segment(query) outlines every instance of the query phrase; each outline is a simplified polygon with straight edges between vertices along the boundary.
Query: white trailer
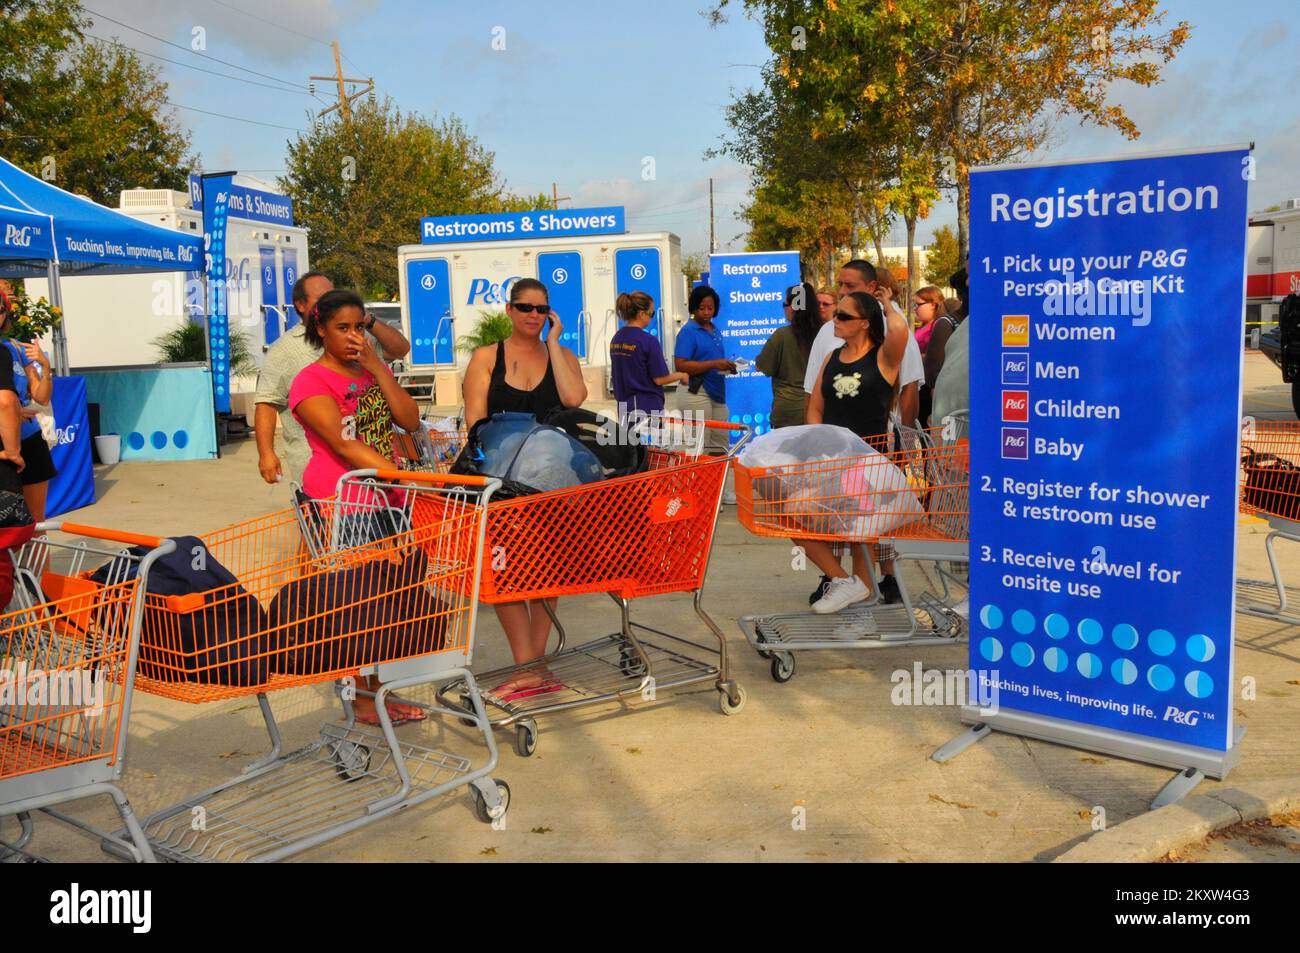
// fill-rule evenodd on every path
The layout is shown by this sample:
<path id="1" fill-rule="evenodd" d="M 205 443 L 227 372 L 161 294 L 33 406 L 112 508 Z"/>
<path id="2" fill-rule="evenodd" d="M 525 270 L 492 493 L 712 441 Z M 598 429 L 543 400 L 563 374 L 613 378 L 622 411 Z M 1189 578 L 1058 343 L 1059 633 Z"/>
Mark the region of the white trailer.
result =
<path id="1" fill-rule="evenodd" d="M 200 271 L 114 276 L 76 275 L 63 279 L 62 290 L 70 367 L 87 369 L 152 364 L 160 359 L 152 340 L 186 321 L 202 322 L 205 308 Z M 298 276 L 310 268 L 306 229 L 230 216 L 227 235 L 228 313 L 231 333 L 242 333 L 250 344 L 249 350 L 260 367 L 266 348 L 298 319 L 290 303 L 291 289 Z M 145 222 L 203 235 L 202 210 L 192 208 L 188 193 L 164 189 L 138 189 L 120 193 L 119 210 Z M 29 293 L 48 296 L 44 281 L 28 279 Z M 236 175 L 234 183 L 252 188 L 265 188 L 255 180 Z"/>
<path id="2" fill-rule="evenodd" d="M 455 350 L 456 339 L 471 332 L 484 313 L 504 310 L 511 284 L 523 277 L 537 278 L 547 286 L 551 304 L 564 324 L 563 340 L 593 372 L 609 367 L 609 341 L 619 326 L 614 304 L 619 292 L 644 291 L 655 300 L 656 315 L 648 330 L 660 339 L 667 359 L 671 362 L 676 331 L 688 317 L 679 237 L 667 232 L 653 232 L 411 245 L 399 247 L 398 256 L 402 325 L 412 347 L 407 363 L 412 377 L 432 379 L 439 372 L 454 372 L 467 364 L 469 354 Z M 605 377 L 599 372 L 589 375 L 589 382 Z"/>
<path id="3" fill-rule="evenodd" d="M 1281 302 L 1289 294 L 1300 292 L 1300 199 L 1288 199 L 1279 210 L 1253 213 L 1249 219 L 1247 250 L 1247 330 L 1268 329 L 1276 325 Z"/>

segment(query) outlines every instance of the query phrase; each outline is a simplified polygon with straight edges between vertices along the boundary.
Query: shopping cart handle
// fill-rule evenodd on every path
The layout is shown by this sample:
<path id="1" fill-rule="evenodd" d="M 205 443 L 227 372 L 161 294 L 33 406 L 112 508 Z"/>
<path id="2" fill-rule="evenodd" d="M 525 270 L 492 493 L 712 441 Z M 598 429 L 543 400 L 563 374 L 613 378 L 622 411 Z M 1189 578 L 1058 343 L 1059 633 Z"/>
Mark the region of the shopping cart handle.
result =
<path id="1" fill-rule="evenodd" d="M 73 523 L 56 521 L 40 523 L 40 529 L 52 529 L 79 536 L 153 548 L 161 547 L 165 538 Z"/>
<path id="2" fill-rule="evenodd" d="M 487 487 L 490 478 L 477 475 L 467 475 L 414 471 L 392 470 L 360 470 L 347 474 L 345 478 L 373 476 L 378 479 L 389 481 L 398 481 L 437 485 L 456 485 L 480 487 Z"/>
<path id="3" fill-rule="evenodd" d="M 753 427 L 747 424 L 722 421 L 705 420 L 700 421 L 706 428 L 721 429 L 731 431 L 739 431 L 743 433 L 738 441 L 728 449 L 727 456 L 732 457 L 736 456 L 740 450 L 753 436 Z"/>

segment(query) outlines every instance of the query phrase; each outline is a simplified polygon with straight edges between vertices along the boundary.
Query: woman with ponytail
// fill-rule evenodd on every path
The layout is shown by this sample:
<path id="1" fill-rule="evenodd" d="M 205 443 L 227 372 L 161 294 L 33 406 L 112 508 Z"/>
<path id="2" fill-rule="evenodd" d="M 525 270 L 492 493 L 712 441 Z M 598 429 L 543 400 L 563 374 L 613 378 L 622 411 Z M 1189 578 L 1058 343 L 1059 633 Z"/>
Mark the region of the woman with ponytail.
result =
<path id="1" fill-rule="evenodd" d="M 690 377 L 684 372 L 669 372 L 659 341 L 645 330 L 654 315 L 654 300 L 644 292 L 620 293 L 616 300 L 616 312 L 626 324 L 614 334 L 610 345 L 611 365 L 614 395 L 618 403 L 621 416 L 662 414 L 665 404 L 663 386 L 671 382 L 687 383 Z"/>

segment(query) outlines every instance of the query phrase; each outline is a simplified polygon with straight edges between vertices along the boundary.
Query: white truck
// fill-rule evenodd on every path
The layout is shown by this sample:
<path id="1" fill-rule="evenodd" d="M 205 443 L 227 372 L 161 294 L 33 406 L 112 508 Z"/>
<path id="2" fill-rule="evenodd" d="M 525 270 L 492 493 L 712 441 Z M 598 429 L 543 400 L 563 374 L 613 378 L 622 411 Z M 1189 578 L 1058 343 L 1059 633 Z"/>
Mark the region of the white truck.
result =
<path id="1" fill-rule="evenodd" d="M 608 386 L 609 342 L 619 325 L 614 301 L 621 292 L 643 291 L 653 297 L 657 312 L 648 330 L 660 339 L 667 360 L 671 361 L 676 331 L 688 317 L 679 238 L 667 232 L 538 237 L 400 246 L 398 256 L 402 325 L 412 347 L 406 363 L 407 381 L 437 389 L 435 404 L 459 404 L 457 373 L 468 361 L 469 353 L 456 350 L 457 339 L 471 333 L 484 313 L 504 311 L 511 285 L 521 277 L 537 278 L 547 286 L 551 304 L 563 322 L 562 342 L 578 354 L 593 398 Z"/>

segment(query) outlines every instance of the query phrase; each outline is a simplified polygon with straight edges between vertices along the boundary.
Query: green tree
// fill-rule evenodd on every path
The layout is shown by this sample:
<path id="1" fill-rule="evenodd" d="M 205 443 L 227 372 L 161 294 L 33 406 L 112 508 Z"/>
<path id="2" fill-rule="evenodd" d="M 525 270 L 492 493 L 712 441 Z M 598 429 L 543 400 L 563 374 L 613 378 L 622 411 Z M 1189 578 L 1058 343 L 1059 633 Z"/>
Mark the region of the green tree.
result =
<path id="1" fill-rule="evenodd" d="M 945 225 L 935 229 L 932 243 L 928 248 L 924 277 L 926 282 L 941 288 L 946 287 L 949 279 L 964 263 L 960 253 L 956 235 L 951 226 Z"/>
<path id="2" fill-rule="evenodd" d="M 708 267 L 708 255 L 703 252 L 693 252 L 684 256 L 681 260 L 681 269 L 683 274 L 687 279 L 689 284 L 700 279 L 701 275 Z"/>
<path id="3" fill-rule="evenodd" d="M 396 292 L 398 285 L 396 258 L 398 245 L 420 242 L 419 222 L 425 216 L 489 213 L 535 206 L 535 201 L 508 194 L 494 168 L 494 155 L 480 144 L 455 117 L 436 122 L 401 110 L 388 98 L 354 107 L 347 119 L 336 115 L 291 142 L 280 187 L 295 200 L 295 214 L 300 224 L 311 230 L 313 267 L 330 274 L 339 284 L 376 291 Z"/>
<path id="4" fill-rule="evenodd" d="M 971 165 L 1007 161 L 1042 144 L 1049 128 L 1049 116 L 1069 114 L 1136 139 L 1140 131 L 1112 96 L 1123 80 L 1145 86 L 1158 82 L 1162 66 L 1175 56 L 1190 34 L 1184 21 L 1165 31 L 1158 0 L 885 0 L 737 0 L 762 27 L 773 56 L 773 72 L 785 80 L 788 100 L 803 104 L 818 131 L 844 130 L 862 144 L 874 139 L 900 149 L 885 181 L 895 180 L 905 167 L 901 185 L 918 193 L 894 201 L 895 208 L 920 207 L 935 184 L 957 190 L 959 248 L 966 255 L 969 213 L 968 171 Z M 934 165 L 943 173 L 931 184 L 928 170 L 918 176 L 917 161 Z M 719 0 L 708 16 L 721 22 L 728 0 Z"/>
<path id="5" fill-rule="evenodd" d="M 189 137 L 166 104 L 167 88 L 157 68 L 144 64 L 133 52 L 119 45 L 83 38 L 82 29 L 91 22 L 81 19 L 79 5 L 58 0 L 24 0 L 6 5 L 0 44 L 0 140 L 9 161 L 63 188 L 116 208 L 120 190 L 138 187 L 185 188 Z"/>

